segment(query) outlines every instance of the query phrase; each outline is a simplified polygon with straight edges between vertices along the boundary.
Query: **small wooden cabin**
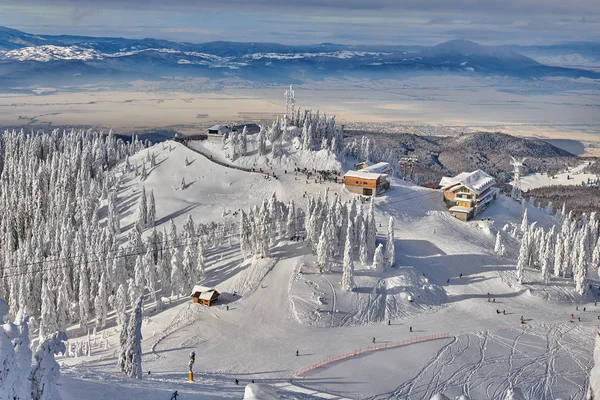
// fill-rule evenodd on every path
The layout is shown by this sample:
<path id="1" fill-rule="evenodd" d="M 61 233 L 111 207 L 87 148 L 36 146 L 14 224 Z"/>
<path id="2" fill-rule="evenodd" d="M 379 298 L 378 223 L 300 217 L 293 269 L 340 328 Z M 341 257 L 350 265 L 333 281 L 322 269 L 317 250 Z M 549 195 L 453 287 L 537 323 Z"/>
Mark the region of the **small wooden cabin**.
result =
<path id="1" fill-rule="evenodd" d="M 215 288 L 206 287 L 199 285 L 195 285 L 192 291 L 191 297 L 193 302 L 203 304 L 209 307 L 213 304 L 217 302 L 220 292 Z"/>

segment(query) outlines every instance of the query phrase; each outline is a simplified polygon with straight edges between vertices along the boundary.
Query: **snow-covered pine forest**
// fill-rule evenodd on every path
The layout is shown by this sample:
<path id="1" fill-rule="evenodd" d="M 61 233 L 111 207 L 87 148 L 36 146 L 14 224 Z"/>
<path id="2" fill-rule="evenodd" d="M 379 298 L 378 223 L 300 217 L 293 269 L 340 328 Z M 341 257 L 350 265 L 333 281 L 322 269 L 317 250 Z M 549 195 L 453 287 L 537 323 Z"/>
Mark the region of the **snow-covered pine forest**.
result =
<path id="1" fill-rule="evenodd" d="M 523 217 L 520 228 L 505 226 L 504 231 L 512 237 L 520 241 L 516 268 L 518 283 L 524 283 L 525 278 L 524 273 L 526 268 L 532 270 L 539 270 L 541 277 L 535 281 L 545 284 L 549 284 L 553 276 L 559 278 L 570 278 L 573 282 L 578 293 L 582 295 L 588 290 L 589 272 L 596 266 L 600 265 L 600 253 L 599 222 L 596 212 L 589 215 L 584 213 L 581 219 L 574 218 L 572 212 L 566 213 L 564 205 L 562 211 L 558 210 L 555 216 L 558 223 L 549 229 L 537 226 L 536 222 L 529 224 L 527 209 L 523 208 Z M 502 247 L 499 230 L 495 249 L 495 253 L 500 253 Z"/>

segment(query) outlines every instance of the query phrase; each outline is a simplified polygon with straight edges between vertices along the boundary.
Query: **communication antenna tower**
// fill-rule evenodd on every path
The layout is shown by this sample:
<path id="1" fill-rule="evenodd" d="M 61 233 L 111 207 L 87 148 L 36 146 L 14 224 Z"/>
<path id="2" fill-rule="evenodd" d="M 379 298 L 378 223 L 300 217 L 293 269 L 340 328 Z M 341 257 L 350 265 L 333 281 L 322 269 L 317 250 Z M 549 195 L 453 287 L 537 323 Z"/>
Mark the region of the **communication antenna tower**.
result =
<path id="1" fill-rule="evenodd" d="M 513 186 L 511 196 L 514 200 L 521 200 L 521 184 L 520 177 L 521 173 L 520 168 L 526 164 L 524 164 L 525 158 L 520 161 L 516 160 L 515 158 L 511 156 L 512 161 L 509 163 L 514 167 L 513 174 L 514 172 L 513 182 Z"/>
<path id="2" fill-rule="evenodd" d="M 286 108 L 285 111 L 285 117 L 290 120 L 292 121 L 295 116 L 295 93 L 293 89 L 293 85 L 290 85 L 290 86 L 289 90 L 285 91 L 284 95 Z"/>

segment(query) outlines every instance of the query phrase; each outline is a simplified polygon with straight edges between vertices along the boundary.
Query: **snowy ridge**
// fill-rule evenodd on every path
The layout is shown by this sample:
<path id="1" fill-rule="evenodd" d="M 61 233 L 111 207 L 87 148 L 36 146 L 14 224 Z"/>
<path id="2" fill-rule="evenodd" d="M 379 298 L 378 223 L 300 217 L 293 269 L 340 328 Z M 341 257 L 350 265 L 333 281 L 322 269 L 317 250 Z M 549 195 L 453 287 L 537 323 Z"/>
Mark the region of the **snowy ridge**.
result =
<path id="1" fill-rule="evenodd" d="M 358 57 L 373 56 L 378 57 L 384 55 L 389 55 L 390 53 L 356 51 L 342 50 L 344 51 L 328 52 L 306 53 L 296 53 L 292 54 L 278 53 L 254 53 L 243 57 L 255 60 L 268 59 L 287 60 L 310 59 L 320 57 L 328 58 L 347 59 Z"/>
<path id="2" fill-rule="evenodd" d="M 105 56 L 101 53 L 92 49 L 83 48 L 78 46 L 70 46 L 42 45 L 44 46 L 26 47 L 21 49 L 9 51 L 4 53 L 0 52 L 0 59 L 11 59 L 21 61 L 29 61 L 48 62 L 58 60 L 80 60 L 85 61 L 102 59 Z"/>

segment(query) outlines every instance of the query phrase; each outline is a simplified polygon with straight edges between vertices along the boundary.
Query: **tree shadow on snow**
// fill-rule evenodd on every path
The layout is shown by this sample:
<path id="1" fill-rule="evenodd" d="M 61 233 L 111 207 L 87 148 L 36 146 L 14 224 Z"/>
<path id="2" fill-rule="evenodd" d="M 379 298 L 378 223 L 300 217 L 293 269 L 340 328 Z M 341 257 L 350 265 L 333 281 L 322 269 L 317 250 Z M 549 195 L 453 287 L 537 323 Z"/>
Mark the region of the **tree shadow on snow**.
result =
<path id="1" fill-rule="evenodd" d="M 165 216 L 164 216 L 156 221 L 155 226 L 157 226 L 181 215 L 185 214 L 199 206 L 199 204 L 195 203 L 197 204 L 191 204 L 179 210 Z"/>

